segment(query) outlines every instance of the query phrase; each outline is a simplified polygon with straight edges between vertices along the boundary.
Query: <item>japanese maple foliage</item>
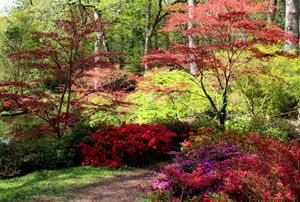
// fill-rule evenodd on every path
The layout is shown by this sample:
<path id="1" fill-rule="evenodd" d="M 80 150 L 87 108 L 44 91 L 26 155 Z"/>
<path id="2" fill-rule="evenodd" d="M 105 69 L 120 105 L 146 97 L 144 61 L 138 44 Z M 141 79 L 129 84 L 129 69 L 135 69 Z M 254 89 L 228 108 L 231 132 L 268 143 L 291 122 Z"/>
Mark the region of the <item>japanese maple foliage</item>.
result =
<path id="1" fill-rule="evenodd" d="M 251 60 L 256 59 L 261 60 L 272 56 L 271 54 L 267 54 L 260 51 L 257 45 L 271 45 L 276 44 L 287 39 L 296 40 L 294 36 L 288 35 L 280 28 L 273 24 L 261 19 L 268 13 L 268 2 L 259 2 L 252 0 L 209 0 L 204 3 L 198 3 L 195 7 L 190 8 L 185 4 L 177 4 L 171 8 L 176 11 L 170 14 L 166 26 L 161 30 L 165 32 L 176 32 L 180 39 L 191 37 L 197 41 L 196 45 L 191 46 L 177 42 L 174 46 L 170 46 L 168 51 L 160 50 L 153 50 L 151 54 L 145 55 L 144 60 L 149 65 L 167 65 L 190 72 L 191 63 L 195 67 L 196 73 L 192 72 L 193 80 L 199 84 L 210 103 L 221 125 L 224 125 L 227 116 L 228 94 L 230 87 L 234 80 L 239 79 L 240 74 L 250 73 L 254 71 L 264 74 L 269 73 L 259 68 L 257 70 L 249 69 L 247 66 Z M 193 28 L 187 29 L 188 22 L 193 22 Z M 194 14 L 188 15 L 188 10 Z M 174 40 L 178 42 L 183 40 Z M 214 92 L 217 96 L 213 95 Z"/>
<path id="2" fill-rule="evenodd" d="M 122 75 L 123 77 L 125 72 L 121 72 L 114 66 L 113 59 L 118 53 L 98 52 L 89 51 L 89 46 L 94 40 L 94 33 L 98 31 L 104 31 L 106 23 L 100 20 L 96 20 L 89 14 L 79 15 L 75 10 L 71 10 L 67 19 L 63 19 L 56 22 L 55 26 L 57 31 L 48 33 L 34 33 L 34 37 L 42 44 L 35 50 L 29 50 L 19 51 L 12 54 L 11 58 L 25 65 L 30 71 L 33 79 L 27 82 L 0 82 L 0 100 L 6 102 L 11 102 L 10 106 L 41 118 L 48 125 L 49 131 L 57 134 L 59 139 L 68 128 L 84 118 L 88 118 L 90 114 L 100 110 L 109 110 L 122 103 L 112 95 L 112 92 L 118 92 L 118 98 L 127 89 L 121 88 L 117 88 L 111 89 L 109 84 Z M 89 98 L 93 95 L 107 97 L 109 92 L 109 101 L 104 105 L 90 102 Z M 99 81 L 95 86 L 95 80 Z"/>

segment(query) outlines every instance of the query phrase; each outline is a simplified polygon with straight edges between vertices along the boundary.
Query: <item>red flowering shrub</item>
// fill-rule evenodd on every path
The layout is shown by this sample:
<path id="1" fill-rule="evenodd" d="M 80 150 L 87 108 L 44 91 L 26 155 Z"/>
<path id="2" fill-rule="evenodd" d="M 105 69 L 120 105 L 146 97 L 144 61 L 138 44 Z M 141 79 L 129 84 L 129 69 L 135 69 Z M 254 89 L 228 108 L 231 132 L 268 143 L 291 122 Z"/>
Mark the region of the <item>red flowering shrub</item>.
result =
<path id="1" fill-rule="evenodd" d="M 241 149 L 246 153 L 252 153 L 251 157 L 246 156 L 236 161 L 236 165 L 231 168 L 237 171 L 235 176 L 239 176 L 242 180 L 242 184 L 246 184 L 247 189 L 251 189 L 251 191 L 257 195 L 257 197 L 265 201 L 267 200 L 280 201 L 291 201 L 296 198 L 300 200 L 300 144 L 294 140 L 289 144 L 277 142 L 272 138 L 264 139 L 260 136 L 253 133 L 248 133 L 244 139 Z M 227 168 L 232 166 L 225 165 Z M 224 168 L 224 164 L 220 166 Z M 233 186 L 233 182 L 230 186 Z"/>
<path id="2" fill-rule="evenodd" d="M 246 142 L 249 138 L 247 134 L 240 134 L 237 132 L 233 130 L 227 130 L 223 132 L 213 127 L 202 127 L 197 130 L 196 134 L 194 133 L 191 135 L 190 133 L 188 138 L 182 143 L 183 149 L 190 147 L 200 146 L 207 142 L 217 142 L 231 144 L 235 144 L 239 146 L 244 146 Z"/>
<path id="3" fill-rule="evenodd" d="M 180 197 L 181 201 L 185 199 L 197 197 L 201 201 L 220 201 L 220 196 L 224 201 L 224 197 L 229 200 L 238 201 L 300 201 L 300 147 L 298 142 L 294 141 L 288 144 L 277 142 L 273 138 L 265 139 L 254 133 L 239 136 L 233 133 L 226 133 L 224 140 L 218 141 L 210 131 L 207 135 L 201 134 L 201 140 L 195 145 L 190 137 L 190 143 L 183 152 L 177 153 L 174 159 L 173 164 L 164 166 L 160 175 L 154 181 L 153 188 L 172 193 L 174 198 Z"/>
<path id="4" fill-rule="evenodd" d="M 141 125 L 137 124 L 123 124 L 121 127 L 107 126 L 103 129 L 90 134 L 92 144 L 81 142 L 80 145 L 84 159 L 83 165 L 103 166 L 116 167 L 121 166 L 124 164 L 134 165 L 148 162 L 154 159 L 165 156 L 169 152 L 171 151 L 172 145 L 172 140 L 176 135 L 176 134 L 167 130 L 167 128 L 161 125 L 149 125 L 145 124 Z"/>

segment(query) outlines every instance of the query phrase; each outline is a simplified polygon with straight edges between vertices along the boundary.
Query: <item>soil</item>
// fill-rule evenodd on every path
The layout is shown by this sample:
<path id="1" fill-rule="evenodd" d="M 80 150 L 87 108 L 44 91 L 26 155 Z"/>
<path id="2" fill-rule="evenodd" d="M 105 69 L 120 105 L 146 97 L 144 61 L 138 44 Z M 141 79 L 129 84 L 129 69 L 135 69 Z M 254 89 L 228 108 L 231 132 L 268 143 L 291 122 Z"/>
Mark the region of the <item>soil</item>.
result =
<path id="1" fill-rule="evenodd" d="M 77 202 L 138 202 L 142 201 L 142 198 L 145 193 L 150 190 L 152 179 L 157 171 L 157 166 L 153 167 L 141 168 L 134 171 L 125 171 L 120 175 L 111 179 L 100 182 L 92 187 L 87 188 L 79 192 L 76 198 L 71 200 Z"/>

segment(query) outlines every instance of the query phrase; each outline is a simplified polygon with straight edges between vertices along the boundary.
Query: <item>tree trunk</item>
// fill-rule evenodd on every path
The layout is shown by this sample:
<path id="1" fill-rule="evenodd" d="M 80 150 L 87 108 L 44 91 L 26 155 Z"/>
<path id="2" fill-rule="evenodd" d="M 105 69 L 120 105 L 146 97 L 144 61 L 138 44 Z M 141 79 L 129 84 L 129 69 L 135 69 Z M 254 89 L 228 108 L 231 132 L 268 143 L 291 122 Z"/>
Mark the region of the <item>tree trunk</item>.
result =
<path id="1" fill-rule="evenodd" d="M 94 46 L 95 52 L 96 54 L 100 52 L 101 48 L 101 45 L 103 45 L 103 33 L 102 31 L 98 31 L 96 34 L 95 44 Z M 98 84 L 97 75 L 98 75 L 100 70 L 100 66 L 96 63 L 100 60 L 99 56 L 96 55 L 95 58 L 96 65 L 95 66 L 95 70 L 96 74 L 94 82 L 94 89 L 96 90 L 98 88 Z M 94 15 L 94 17 L 96 21 L 101 19 L 101 11 L 99 9 L 95 8 Z"/>
<path id="2" fill-rule="evenodd" d="M 164 41 L 165 46 L 164 46 L 166 50 L 169 48 L 170 44 L 170 40 L 169 33 L 165 33 L 164 36 L 165 40 Z"/>
<path id="3" fill-rule="evenodd" d="M 148 54 L 148 53 L 151 48 L 151 40 L 152 34 L 151 21 L 152 11 L 151 13 L 152 5 L 152 0 L 147 0 L 146 17 L 146 25 L 145 30 L 146 34 L 145 39 L 145 55 Z M 145 63 L 145 70 L 147 70 L 149 68 L 147 63 Z"/>
<path id="4" fill-rule="evenodd" d="M 285 31 L 290 34 L 293 34 L 297 36 L 298 39 L 299 35 L 299 0 L 286 0 L 286 6 L 285 25 Z M 287 39 L 284 49 L 286 51 L 295 51 L 296 54 L 298 51 L 298 44 L 295 42 L 288 40 Z"/>
<path id="5" fill-rule="evenodd" d="M 195 5 L 195 0 L 188 0 L 188 17 L 190 20 L 188 22 L 188 30 L 191 30 L 193 28 L 193 24 L 191 20 L 192 20 L 193 16 L 193 12 Z M 196 66 L 195 62 L 191 62 L 194 60 L 194 56 L 192 55 L 189 57 L 191 58 L 190 67 L 190 73 L 194 75 L 196 74 Z M 189 34 L 188 39 L 189 48 L 191 48 L 195 47 L 195 42 L 194 38 L 190 35 Z"/>
<path id="6" fill-rule="evenodd" d="M 269 3 L 269 13 L 268 20 L 269 22 L 273 22 L 275 21 L 275 17 L 277 9 L 276 8 L 277 4 L 277 0 L 270 0 Z"/>
<path id="7" fill-rule="evenodd" d="M 224 128 L 225 130 L 225 124 L 227 116 L 227 104 L 228 106 L 227 92 L 224 92 L 222 96 L 222 105 L 218 115 L 219 122 L 223 129 Z"/>
<path id="8" fill-rule="evenodd" d="M 96 53 L 100 52 L 101 48 L 101 46 L 103 43 L 103 32 L 98 31 L 96 34 L 95 45 L 95 53 Z M 96 21 L 100 19 L 101 17 L 101 11 L 97 9 L 95 9 L 94 16 L 94 17 Z M 96 56 L 95 59 L 95 61 L 98 61 L 99 59 L 100 58 Z"/>

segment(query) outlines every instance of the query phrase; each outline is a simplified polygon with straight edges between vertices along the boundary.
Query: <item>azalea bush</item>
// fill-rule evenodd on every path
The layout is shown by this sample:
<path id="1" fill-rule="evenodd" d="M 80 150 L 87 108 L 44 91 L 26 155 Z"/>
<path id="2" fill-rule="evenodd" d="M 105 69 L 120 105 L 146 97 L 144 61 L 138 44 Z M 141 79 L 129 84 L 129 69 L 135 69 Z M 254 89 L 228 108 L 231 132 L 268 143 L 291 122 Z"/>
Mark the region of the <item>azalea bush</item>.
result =
<path id="1" fill-rule="evenodd" d="M 190 149 L 177 153 L 174 159 L 173 164 L 162 166 L 162 173 L 160 174 L 154 179 L 153 186 L 154 189 L 160 189 L 165 191 L 169 191 L 173 193 L 174 197 L 179 197 L 182 199 L 190 196 L 199 195 L 203 195 L 209 191 L 218 191 L 223 189 L 222 177 L 221 173 L 215 172 L 214 168 L 217 163 L 224 161 L 233 157 L 241 155 L 241 152 L 238 150 L 236 145 L 232 145 L 221 143 L 210 143 L 202 145 L 204 147 L 193 147 Z"/>
<path id="2" fill-rule="evenodd" d="M 190 137 L 189 141 L 185 142 L 184 150 L 176 154 L 172 164 L 165 165 L 161 167 L 162 172 L 154 179 L 153 184 L 154 190 L 159 190 L 160 194 L 153 195 L 153 201 L 162 200 L 161 196 L 166 196 L 162 192 L 166 192 L 172 195 L 173 201 L 216 201 L 220 200 L 249 201 L 294 201 L 299 200 L 300 176 L 300 146 L 295 140 L 288 144 L 277 142 L 273 138 L 265 139 L 254 133 L 240 136 L 233 133 L 224 134 L 225 138 L 218 141 L 218 137 L 212 139 L 213 134 L 208 129 L 208 134 L 202 134 L 202 138 L 196 145 L 190 142 L 195 136 Z"/>
<path id="3" fill-rule="evenodd" d="M 79 146 L 82 148 L 82 154 L 84 158 L 83 165 L 102 166 L 117 167 L 125 164 L 130 165 L 137 165 L 151 162 L 155 159 L 161 158 L 168 155 L 172 148 L 172 140 L 176 137 L 175 133 L 169 131 L 165 126 L 145 124 L 141 125 L 137 124 L 124 124 L 119 127 L 111 126 L 106 126 L 102 129 L 90 134 L 90 140 L 85 142 L 82 141 Z"/>

